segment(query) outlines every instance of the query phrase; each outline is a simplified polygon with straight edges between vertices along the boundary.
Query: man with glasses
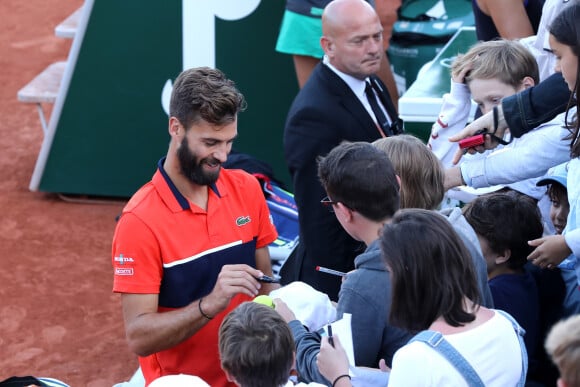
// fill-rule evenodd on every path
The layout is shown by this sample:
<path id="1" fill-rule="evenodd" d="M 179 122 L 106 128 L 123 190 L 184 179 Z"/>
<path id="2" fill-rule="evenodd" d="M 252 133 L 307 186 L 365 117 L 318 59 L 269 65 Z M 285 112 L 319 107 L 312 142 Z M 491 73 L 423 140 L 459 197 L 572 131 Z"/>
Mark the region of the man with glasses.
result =
<path id="1" fill-rule="evenodd" d="M 391 285 L 390 276 L 381 255 L 378 237 L 383 225 L 389 221 L 399 207 L 399 180 L 390 161 L 385 153 L 364 142 L 342 143 L 320 161 L 318 169 L 319 176 L 327 195 L 322 201 L 323 205 L 334 211 L 334 215 L 346 232 L 356 240 L 362 242 L 367 246 L 366 250 L 354 259 L 355 270 L 348 273 L 341 285 L 337 305 L 337 318 L 340 319 L 344 313 L 352 314 L 351 323 L 355 365 L 359 366 L 377 368 L 382 359 L 390 367 L 394 353 L 410 339 L 410 333 L 388 324 L 391 301 Z M 307 382 L 328 383 L 317 369 L 316 358 L 320 348 L 320 335 L 307 331 L 290 310 L 278 301 L 276 309 L 289 324 L 296 342 L 296 363 L 298 374 Z"/>

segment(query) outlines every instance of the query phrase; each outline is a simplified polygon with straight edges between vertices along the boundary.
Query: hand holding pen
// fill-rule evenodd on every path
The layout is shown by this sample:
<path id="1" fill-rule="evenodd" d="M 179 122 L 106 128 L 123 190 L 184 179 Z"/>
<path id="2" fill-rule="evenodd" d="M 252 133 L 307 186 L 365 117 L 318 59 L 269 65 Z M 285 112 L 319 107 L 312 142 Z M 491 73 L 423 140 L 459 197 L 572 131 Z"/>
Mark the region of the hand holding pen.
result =
<path id="1" fill-rule="evenodd" d="M 336 382 L 338 378 L 350 379 L 349 372 L 349 361 L 346 352 L 341 344 L 338 336 L 331 336 L 330 335 L 331 333 L 329 329 L 329 337 L 324 337 L 322 338 L 320 350 L 316 360 L 319 371 L 327 380 Z M 334 345 L 331 345 L 331 337 Z M 348 380 L 344 380 L 348 384 Z"/>

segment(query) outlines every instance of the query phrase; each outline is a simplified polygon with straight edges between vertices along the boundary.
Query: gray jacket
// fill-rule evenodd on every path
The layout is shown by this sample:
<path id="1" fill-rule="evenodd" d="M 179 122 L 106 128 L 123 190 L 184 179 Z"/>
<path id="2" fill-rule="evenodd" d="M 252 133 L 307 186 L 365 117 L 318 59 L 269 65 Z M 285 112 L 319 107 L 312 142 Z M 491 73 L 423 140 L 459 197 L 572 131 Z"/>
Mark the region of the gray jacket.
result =
<path id="1" fill-rule="evenodd" d="M 376 240 L 360 255 L 355 260 L 355 266 L 356 270 L 348 274 L 341 286 L 337 306 L 337 319 L 341 318 L 344 312 L 352 314 L 351 321 L 355 362 L 356 366 L 363 366 L 377 368 L 380 359 L 385 359 L 387 365 L 391 366 L 393 355 L 401 347 L 413 336 L 406 331 L 388 324 L 391 301 L 391 285 L 390 276 L 382 259 L 378 240 Z M 318 371 L 316 363 L 316 356 L 320 349 L 320 334 L 313 332 L 308 332 L 299 321 L 291 321 L 290 326 L 297 346 L 296 361 L 297 370 L 300 376 L 305 381 L 310 382 L 329 383 Z"/>

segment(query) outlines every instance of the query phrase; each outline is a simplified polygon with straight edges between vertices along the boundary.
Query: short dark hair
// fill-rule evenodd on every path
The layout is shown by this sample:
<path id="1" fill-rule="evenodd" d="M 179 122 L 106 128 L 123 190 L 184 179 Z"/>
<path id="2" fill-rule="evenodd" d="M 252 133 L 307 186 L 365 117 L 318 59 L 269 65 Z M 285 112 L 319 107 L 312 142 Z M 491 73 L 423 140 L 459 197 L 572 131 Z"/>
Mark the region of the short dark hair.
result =
<path id="1" fill-rule="evenodd" d="M 380 237 L 382 254 L 392 276 L 392 301 L 390 319 L 392 324 L 411 331 L 418 331 L 426 329 L 438 318 L 443 316 L 446 322 L 452 326 L 461 326 L 475 319 L 475 311 L 471 312 L 465 310 L 464 299 L 469 298 L 476 310 L 480 304 L 480 295 L 472 258 L 464 244 L 447 219 L 434 211 L 419 209 L 402 209 L 397 212 L 391 221 L 385 225 Z"/>
<path id="2" fill-rule="evenodd" d="M 176 117 L 184 127 L 187 130 L 201 119 L 211 124 L 218 125 L 224 125 L 233 122 L 236 118 L 238 113 L 244 110 L 246 105 L 244 97 L 237 89 L 234 82 L 226 78 L 225 74 L 219 70 L 206 67 L 199 67 L 185 70 L 178 76 L 174 83 L 170 104 L 170 116 Z"/>
<path id="3" fill-rule="evenodd" d="M 548 185 L 547 190 L 547 194 L 551 201 L 553 201 L 557 199 L 560 200 L 565 197 L 567 201 L 567 196 L 568 192 L 566 187 L 559 183 L 555 181 L 552 182 L 552 183 Z"/>
<path id="4" fill-rule="evenodd" d="M 540 238 L 543 234 L 543 226 L 539 209 L 535 200 L 529 196 L 513 190 L 485 194 L 470 202 L 464 209 L 464 216 L 477 234 L 486 239 L 491 250 L 496 253 L 502 253 L 508 248 L 511 253 L 506 265 L 513 270 L 521 270 L 527 262 L 527 256 L 533 251 L 534 247 L 527 245 L 529 240 Z"/>
<path id="5" fill-rule="evenodd" d="M 319 160 L 318 173 L 322 185 L 333 201 L 340 202 L 349 208 L 358 212 L 365 217 L 374 221 L 380 221 L 391 217 L 399 207 L 399 186 L 394 168 L 386 155 L 368 143 L 362 142 L 349 143 L 345 142 L 332 149 L 327 156 Z"/>
<path id="6" fill-rule="evenodd" d="M 246 387 L 278 386 L 283 385 L 287 382 L 293 365 L 295 344 L 289 326 L 276 311 L 265 305 L 253 302 L 246 302 L 241 304 L 229 313 L 222 322 L 219 329 L 219 349 L 222 368 L 232 375 L 241 386 Z"/>

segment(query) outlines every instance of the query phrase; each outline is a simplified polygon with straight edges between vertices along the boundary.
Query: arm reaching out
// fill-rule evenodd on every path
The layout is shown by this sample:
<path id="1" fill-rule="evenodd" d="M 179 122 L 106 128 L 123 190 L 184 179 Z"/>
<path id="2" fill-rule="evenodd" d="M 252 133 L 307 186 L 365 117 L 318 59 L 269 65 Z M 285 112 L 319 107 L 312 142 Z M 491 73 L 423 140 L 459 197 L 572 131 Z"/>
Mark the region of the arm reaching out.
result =
<path id="1" fill-rule="evenodd" d="M 529 246 L 534 246 L 537 248 L 527 257 L 533 264 L 542 268 L 553 268 L 560 264 L 565 258 L 569 256 L 572 252 L 568 246 L 563 235 L 553 235 L 533 240 L 528 242 Z"/>
<path id="2" fill-rule="evenodd" d="M 492 112 L 488 112 L 469 124 L 462 130 L 458 133 L 450 137 L 449 141 L 454 142 L 458 142 L 463 139 L 475 135 L 477 131 L 485 130 L 494 134 L 494 137 L 503 138 L 507 127 L 503 112 L 501 105 L 497 105 Z M 482 153 L 486 150 L 496 148 L 499 144 L 499 142 L 495 140 L 491 136 L 485 135 L 485 143 L 481 146 L 474 148 L 470 148 L 468 152 L 472 153 L 477 152 Z M 465 152 L 461 149 L 458 149 L 453 159 L 453 164 L 457 164 Z M 497 114 L 497 125 L 494 133 L 494 114 Z"/>
<path id="3" fill-rule="evenodd" d="M 560 72 L 552 75 L 534 87 L 528 88 L 517 94 L 504 98 L 498 108 L 498 130 L 495 135 L 501 138 L 509 126 L 512 137 L 519 137 L 540 125 L 551 120 L 557 115 L 565 111 L 568 105 L 570 97 L 570 91 Z M 467 126 L 459 133 L 449 140 L 455 142 L 472 135 L 479 130 L 486 128 L 493 128 L 493 117 L 492 112 L 484 115 Z M 462 151 L 457 151 L 454 161 L 458 162 L 462 155 Z M 492 146 L 486 138 L 485 149 L 491 149 L 498 145 Z"/>

